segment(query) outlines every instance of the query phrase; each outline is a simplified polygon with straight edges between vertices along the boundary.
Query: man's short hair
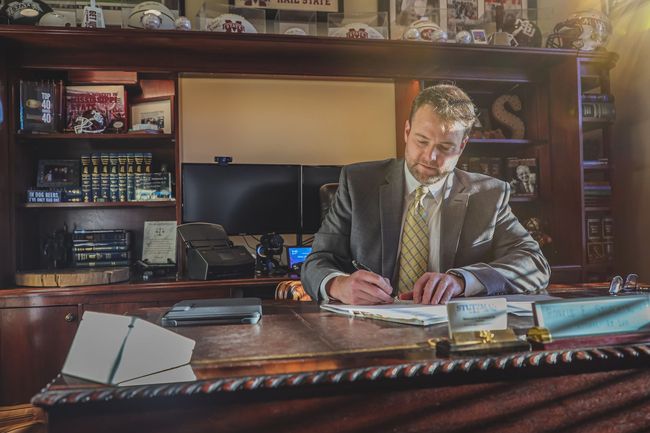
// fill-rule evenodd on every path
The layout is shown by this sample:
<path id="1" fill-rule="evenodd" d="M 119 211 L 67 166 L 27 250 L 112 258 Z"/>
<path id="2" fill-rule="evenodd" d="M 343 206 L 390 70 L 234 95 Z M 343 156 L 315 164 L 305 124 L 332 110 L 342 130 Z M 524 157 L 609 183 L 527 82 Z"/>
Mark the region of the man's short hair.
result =
<path id="1" fill-rule="evenodd" d="M 438 84 L 424 89 L 417 95 L 412 104 L 408 122 L 412 122 L 413 116 L 419 108 L 425 105 L 429 105 L 447 126 L 452 126 L 457 122 L 461 124 L 465 131 L 463 135 L 467 136 L 470 132 L 476 120 L 476 109 L 474 104 L 468 95 L 460 88 L 452 84 Z"/>

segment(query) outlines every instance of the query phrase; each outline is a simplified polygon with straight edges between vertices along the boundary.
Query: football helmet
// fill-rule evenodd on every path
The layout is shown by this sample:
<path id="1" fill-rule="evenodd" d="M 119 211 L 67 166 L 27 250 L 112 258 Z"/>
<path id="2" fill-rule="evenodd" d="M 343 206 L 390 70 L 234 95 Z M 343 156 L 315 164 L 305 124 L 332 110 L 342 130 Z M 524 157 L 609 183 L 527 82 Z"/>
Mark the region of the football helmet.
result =
<path id="1" fill-rule="evenodd" d="M 557 24 L 547 40 L 546 47 L 553 48 L 570 48 L 586 51 L 593 51 L 600 48 L 604 48 L 607 43 L 612 30 L 610 21 L 607 16 L 600 12 L 596 11 L 586 11 L 572 14 L 567 20 Z"/>
<path id="2" fill-rule="evenodd" d="M 39 0 L 17 0 L 15 1 L 7 1 L 0 9 L 0 24 L 19 24 L 34 25 L 46 14 L 53 11 L 47 4 Z"/>
<path id="3" fill-rule="evenodd" d="M 74 131 L 76 134 L 89 133 L 101 133 L 105 131 L 107 124 L 105 116 L 100 112 L 94 109 L 86 111 L 75 119 L 74 127 Z"/>

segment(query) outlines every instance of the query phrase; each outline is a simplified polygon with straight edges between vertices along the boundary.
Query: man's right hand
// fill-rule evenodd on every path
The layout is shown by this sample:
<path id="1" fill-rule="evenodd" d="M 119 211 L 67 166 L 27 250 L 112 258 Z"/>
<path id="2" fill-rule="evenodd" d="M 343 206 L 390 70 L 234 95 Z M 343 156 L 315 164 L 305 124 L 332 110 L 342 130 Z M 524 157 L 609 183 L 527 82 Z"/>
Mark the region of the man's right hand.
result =
<path id="1" fill-rule="evenodd" d="M 348 276 L 337 276 L 331 280 L 326 288 L 327 294 L 331 297 L 346 304 L 363 305 L 385 303 L 391 303 L 395 300 L 390 296 L 393 290 L 388 280 L 379 275 L 369 271 L 359 270 Z"/>

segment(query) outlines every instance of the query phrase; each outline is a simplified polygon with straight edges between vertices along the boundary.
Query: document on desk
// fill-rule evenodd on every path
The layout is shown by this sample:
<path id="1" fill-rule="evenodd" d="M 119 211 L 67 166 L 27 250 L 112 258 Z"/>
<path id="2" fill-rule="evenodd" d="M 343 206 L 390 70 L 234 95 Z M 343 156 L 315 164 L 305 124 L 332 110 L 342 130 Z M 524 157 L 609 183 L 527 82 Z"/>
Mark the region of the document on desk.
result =
<path id="1" fill-rule="evenodd" d="M 414 304 L 409 301 L 402 301 L 398 303 L 366 306 L 360 305 L 326 304 L 322 304 L 320 308 L 327 311 L 354 317 L 368 318 L 393 322 L 421 326 L 428 326 L 448 322 L 448 318 L 446 305 L 430 305 Z M 546 295 L 505 295 L 507 303 L 507 312 L 522 317 L 533 317 L 532 305 L 535 301 L 554 299 L 557 297 Z M 483 298 L 470 298 L 478 301 Z M 485 297 L 489 299 L 495 297 Z"/>
<path id="2" fill-rule="evenodd" d="M 447 310 L 446 305 L 427 305 L 408 303 L 398 303 L 396 304 L 387 304 L 366 306 L 335 304 L 323 304 L 319 307 L 324 310 L 349 316 L 374 319 L 419 326 L 427 326 L 448 322 Z"/>

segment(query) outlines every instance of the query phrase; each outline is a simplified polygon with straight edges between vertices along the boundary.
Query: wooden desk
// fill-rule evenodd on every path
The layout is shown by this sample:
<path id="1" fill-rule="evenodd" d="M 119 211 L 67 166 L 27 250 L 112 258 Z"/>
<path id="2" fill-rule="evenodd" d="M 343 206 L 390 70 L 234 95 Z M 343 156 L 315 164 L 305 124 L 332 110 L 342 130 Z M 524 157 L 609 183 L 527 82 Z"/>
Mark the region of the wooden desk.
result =
<path id="1" fill-rule="evenodd" d="M 445 325 L 420 328 L 369 320 L 352 319 L 319 311 L 313 303 L 264 303 L 265 316 L 256 326 L 212 326 L 177 329 L 180 333 L 198 341 L 191 364 L 198 379 L 194 382 L 140 386 L 124 388 L 104 386 L 61 376 L 31 400 L 48 412 L 50 432 L 220 431 L 281 432 L 393 432 L 397 431 L 494 432 L 626 432 L 650 430 L 650 345 L 518 353 L 499 356 L 447 359 L 437 357 L 431 349 L 417 346 L 429 338 L 446 334 Z M 144 309 L 139 313 L 153 322 L 159 319 L 162 309 Z M 530 319 L 511 317 L 510 325 L 519 328 L 531 325 Z"/>

